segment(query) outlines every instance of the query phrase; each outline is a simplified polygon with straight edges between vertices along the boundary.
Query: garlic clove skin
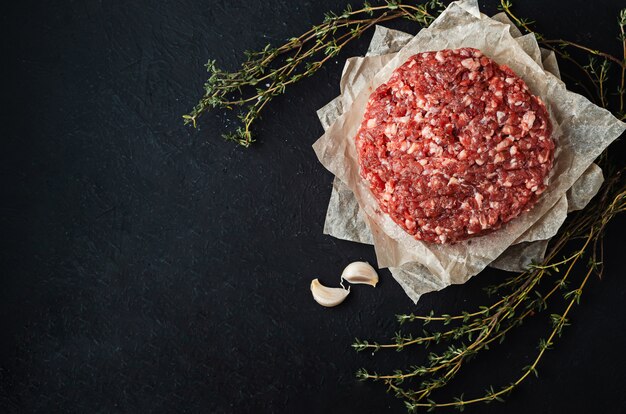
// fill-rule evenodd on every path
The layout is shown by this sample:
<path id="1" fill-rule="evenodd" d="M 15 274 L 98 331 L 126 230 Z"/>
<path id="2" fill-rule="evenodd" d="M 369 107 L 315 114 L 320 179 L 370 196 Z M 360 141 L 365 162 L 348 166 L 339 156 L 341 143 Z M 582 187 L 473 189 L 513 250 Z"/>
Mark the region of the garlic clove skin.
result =
<path id="1" fill-rule="evenodd" d="M 369 263 L 365 262 L 353 262 L 346 267 L 342 273 L 341 278 L 346 281 L 353 284 L 367 284 L 375 287 L 379 280 L 378 275 L 376 271 Z"/>
<path id="2" fill-rule="evenodd" d="M 339 288 L 333 288 L 327 287 L 321 284 L 317 278 L 311 282 L 310 288 L 314 299 L 318 304 L 327 307 L 332 307 L 336 306 L 340 304 L 345 300 L 349 293 L 351 289 Z"/>

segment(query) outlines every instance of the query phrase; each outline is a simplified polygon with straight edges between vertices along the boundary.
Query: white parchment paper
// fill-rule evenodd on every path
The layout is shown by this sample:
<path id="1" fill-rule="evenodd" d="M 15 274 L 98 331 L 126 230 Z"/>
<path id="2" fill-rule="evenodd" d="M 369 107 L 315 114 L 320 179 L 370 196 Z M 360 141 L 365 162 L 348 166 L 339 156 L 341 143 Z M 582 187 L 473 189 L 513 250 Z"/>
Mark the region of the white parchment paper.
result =
<path id="1" fill-rule="evenodd" d="M 377 27 L 366 58 L 350 58 L 346 63 L 341 83 L 341 95 L 317 112 L 327 133 L 313 146 L 320 160 L 335 176 L 324 232 L 336 237 L 375 245 L 380 267 L 389 267 L 396 279 L 415 302 L 422 293 L 440 289 L 453 283 L 462 283 L 488 265 L 508 270 L 520 270 L 531 261 L 543 258 L 548 239 L 554 235 L 565 219 L 568 210 L 582 208 L 598 190 L 602 180 L 601 170 L 591 163 L 602 150 L 624 130 L 624 126 L 607 111 L 597 107 L 581 96 L 568 92 L 558 77 L 558 68 L 553 54 L 540 49 L 532 36 L 522 36 L 502 13 L 491 19 L 480 14 L 475 1 L 463 1 L 452 4 L 431 26 L 414 37 L 404 33 Z M 492 234 L 453 245 L 433 245 L 419 242 L 407 234 L 380 211 L 367 186 L 359 176 L 353 139 L 360 122 L 368 95 L 411 55 L 422 51 L 466 47 L 477 47 L 497 62 L 507 64 L 527 82 L 532 91 L 542 97 L 552 114 L 558 149 L 550 185 L 535 208 Z"/>

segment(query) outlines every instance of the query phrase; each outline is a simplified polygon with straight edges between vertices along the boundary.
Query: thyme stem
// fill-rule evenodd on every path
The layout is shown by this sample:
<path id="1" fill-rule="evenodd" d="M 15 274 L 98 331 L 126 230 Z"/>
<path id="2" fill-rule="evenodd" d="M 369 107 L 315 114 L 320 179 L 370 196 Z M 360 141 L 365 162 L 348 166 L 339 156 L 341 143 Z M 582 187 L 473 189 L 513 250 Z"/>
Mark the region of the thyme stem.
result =
<path id="1" fill-rule="evenodd" d="M 602 57 L 615 63 L 621 68 L 625 68 L 626 64 L 625 62 L 607 53 L 597 50 L 589 48 L 574 42 L 568 41 L 561 39 L 543 39 L 538 42 L 548 45 L 554 44 L 570 46 L 584 51 L 590 54 Z"/>
<path id="2" fill-rule="evenodd" d="M 217 68 L 214 61 L 209 61 L 206 68 L 210 75 L 204 86 L 205 92 L 200 101 L 189 114 L 183 115 L 184 123 L 197 127 L 198 118 L 208 111 L 218 108 L 237 111 L 241 125 L 234 132 L 223 134 L 225 138 L 246 147 L 250 146 L 254 141 L 251 128 L 267 105 L 273 98 L 284 93 L 287 87 L 313 74 L 338 53 L 349 43 L 360 36 L 376 24 L 401 18 L 413 21 L 424 27 L 431 22 L 443 7 L 439 0 L 424 0 L 422 5 L 405 5 L 396 0 L 386 0 L 384 5 L 372 6 L 366 2 L 363 7 L 355 10 L 348 6 L 341 14 L 327 13 L 324 22 L 313 27 L 298 37 L 292 38 L 279 47 L 273 48 L 268 44 L 261 52 L 246 52 L 247 58 L 238 71 L 228 72 Z"/>

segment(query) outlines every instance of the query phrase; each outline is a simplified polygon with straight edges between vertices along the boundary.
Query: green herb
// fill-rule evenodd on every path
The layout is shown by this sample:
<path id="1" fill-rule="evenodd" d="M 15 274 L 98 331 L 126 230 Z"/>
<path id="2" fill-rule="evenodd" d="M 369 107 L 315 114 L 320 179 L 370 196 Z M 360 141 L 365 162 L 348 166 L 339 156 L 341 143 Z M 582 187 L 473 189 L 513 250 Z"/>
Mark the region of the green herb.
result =
<path id="1" fill-rule="evenodd" d="M 620 71 L 621 75 L 615 91 L 619 98 L 619 105 L 615 115 L 621 120 L 626 120 L 625 104 L 626 58 L 626 37 L 625 33 L 626 21 L 626 9 L 621 10 L 617 20 L 619 31 L 618 39 L 622 43 L 623 57 L 619 58 L 607 53 L 577 43 L 562 39 L 545 39 L 543 35 L 534 31 L 531 26 L 534 22 L 516 16 L 511 10 L 512 4 L 510 0 L 500 0 L 499 9 L 505 12 L 519 28 L 535 35 L 540 45 L 553 51 L 561 58 L 575 65 L 582 73 L 593 89 L 594 93 L 589 90 L 588 85 L 578 84 L 586 90 L 588 97 L 603 107 L 608 108 L 607 91 L 608 72 L 611 65 L 616 65 Z M 571 55 L 569 50 L 576 50 L 584 53 L 588 60 L 588 64 L 582 64 Z"/>
<path id="2" fill-rule="evenodd" d="M 256 52 L 246 52 L 246 60 L 238 71 L 229 72 L 219 69 L 213 59 L 205 65 L 210 76 L 204 86 L 204 96 L 189 114 L 183 115 L 185 123 L 196 127 L 198 117 L 209 110 L 219 108 L 237 111 L 241 126 L 234 131 L 222 135 L 225 139 L 235 142 L 247 148 L 255 141 L 250 127 L 259 118 L 262 111 L 273 98 L 284 93 L 288 86 L 316 73 L 326 62 L 336 55 L 351 41 L 361 36 L 365 31 L 379 23 L 399 19 L 407 19 L 425 27 L 443 10 L 444 5 L 437 0 L 431 0 L 416 6 L 402 4 L 398 1 L 388 0 L 383 5 L 373 6 L 366 2 L 360 9 L 354 10 L 349 6 L 341 14 L 327 13 L 323 23 L 315 26 L 301 35 L 290 39 L 278 48 L 268 44 L 263 50 Z"/>
<path id="3" fill-rule="evenodd" d="M 358 351 L 377 351 L 389 348 L 401 350 L 411 345 L 428 345 L 432 343 L 449 343 L 446 351 L 429 354 L 427 364 L 387 374 L 371 373 L 363 369 L 357 371 L 357 377 L 363 380 L 383 381 L 395 395 L 405 400 L 407 408 L 412 411 L 422 408 L 430 409 L 453 406 L 459 408 L 481 402 L 502 401 L 505 396 L 531 375 L 538 376 L 538 364 L 547 351 L 553 348 L 555 339 L 562 336 L 563 328 L 570 324 L 569 315 L 574 305 L 579 303 L 584 288 L 593 274 L 601 276 L 603 270 L 601 259 L 603 233 L 609 221 L 619 213 L 626 211 L 626 186 L 622 170 L 607 181 L 602 192 L 588 208 L 574 217 L 553 243 L 544 263 L 530 266 L 529 270 L 514 277 L 497 286 L 491 286 L 486 289 L 490 295 L 498 295 L 499 299 L 489 306 L 484 306 L 472 313 L 466 312 L 456 315 L 398 315 L 400 325 L 421 320 L 425 324 L 435 321 L 449 327 L 415 337 L 410 334 L 396 333 L 392 343 L 384 344 L 356 340 L 352 347 Z M 496 390 L 489 385 L 484 394 L 471 399 L 457 399 L 446 402 L 433 401 L 430 397 L 432 392 L 444 386 L 478 353 L 504 341 L 507 333 L 522 324 L 527 317 L 544 311 L 559 294 L 566 300 L 566 305 L 561 314 L 551 313 L 552 328 L 547 337 L 538 340 L 538 351 L 531 365 L 523 368 L 519 377 L 513 382 Z M 568 290 L 569 282 L 581 265 L 587 269 L 574 290 Z M 568 256 L 557 259 L 572 240 L 577 240 L 580 245 L 578 249 Z M 539 283 L 555 274 L 559 275 L 544 294 L 539 288 Z"/>

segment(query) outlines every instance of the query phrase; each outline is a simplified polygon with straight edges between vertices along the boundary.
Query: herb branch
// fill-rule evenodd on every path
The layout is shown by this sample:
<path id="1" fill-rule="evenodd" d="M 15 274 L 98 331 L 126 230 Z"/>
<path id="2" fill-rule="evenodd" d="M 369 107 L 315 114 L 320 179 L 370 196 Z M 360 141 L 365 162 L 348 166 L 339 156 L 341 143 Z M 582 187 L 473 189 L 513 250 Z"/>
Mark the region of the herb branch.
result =
<path id="1" fill-rule="evenodd" d="M 493 286 L 486 289 L 491 295 L 507 290 L 495 304 L 473 313 L 465 312 L 459 315 L 425 316 L 399 315 L 398 320 L 402 324 L 408 321 L 437 321 L 446 325 L 458 320 L 459 326 L 414 337 L 397 333 L 392 344 L 382 344 L 356 340 L 353 346 L 357 351 L 369 350 L 378 351 L 387 348 L 402 349 L 410 345 L 427 345 L 434 343 L 452 342 L 444 352 L 430 354 L 426 365 L 413 367 L 408 370 L 398 370 L 391 374 L 370 373 L 362 369 L 357 372 L 358 379 L 383 381 L 388 389 L 404 400 L 410 412 L 421 408 L 462 407 L 481 402 L 500 401 L 532 374 L 538 376 L 538 364 L 547 351 L 553 346 L 556 338 L 561 336 L 564 328 L 570 324 L 568 316 L 575 305 L 579 303 L 584 288 L 592 274 L 601 275 L 600 250 L 602 235 L 609 221 L 619 213 L 626 211 L 626 184 L 623 179 L 624 170 L 607 182 L 601 195 L 588 211 L 604 211 L 598 216 L 592 213 L 582 214 L 570 223 L 553 245 L 544 263 L 530 266 L 529 270 L 497 286 Z M 539 339 L 538 352 L 532 364 L 522 369 L 521 375 L 513 382 L 495 391 L 492 385 L 488 387 L 484 395 L 471 399 L 458 398 L 447 402 L 437 402 L 429 398 L 433 391 L 444 386 L 480 351 L 488 350 L 490 345 L 503 342 L 507 333 L 522 324 L 525 319 L 547 309 L 549 303 L 559 292 L 568 303 L 561 314 L 551 314 L 552 328 L 546 339 Z M 576 289 L 568 290 L 570 280 L 584 257 L 588 257 L 585 275 Z M 560 260 L 556 259 L 570 241 L 580 239 L 583 243 L 577 251 Z M 547 293 L 542 294 L 538 287 L 541 280 L 552 275 L 561 274 Z M 417 389 L 411 389 L 402 385 L 413 377 L 421 380 Z"/>
<path id="2" fill-rule="evenodd" d="M 274 97 L 284 94 L 288 86 L 314 74 L 330 59 L 337 55 L 349 42 L 360 37 L 368 29 L 379 23 L 399 19 L 408 19 L 426 28 L 445 6 L 438 0 L 431 0 L 419 5 L 407 5 L 395 0 L 387 0 L 383 5 L 373 6 L 366 2 L 357 11 L 348 6 L 341 14 L 327 13 L 323 23 L 316 25 L 298 37 L 293 37 L 279 47 L 273 47 L 268 44 L 263 50 L 256 52 L 246 52 L 246 59 L 239 70 L 230 72 L 219 69 L 213 59 L 205 65 L 210 76 L 204 86 L 204 94 L 200 101 L 189 114 L 183 115 L 184 122 L 196 127 L 198 118 L 207 111 L 218 108 L 238 111 L 238 117 L 241 124 L 235 131 L 224 134 L 224 138 L 248 148 L 255 141 L 251 128 L 265 107 Z"/>
<path id="3" fill-rule="evenodd" d="M 534 34 L 541 46 L 553 51 L 561 58 L 571 63 L 579 69 L 594 89 L 594 93 L 590 93 L 587 85 L 578 84 L 587 92 L 587 96 L 603 107 L 608 108 L 607 87 L 609 69 L 613 64 L 620 70 L 620 79 L 615 90 L 619 103 L 616 114 L 621 121 L 626 119 L 625 105 L 626 83 L 626 37 L 625 33 L 626 21 L 626 9 L 621 10 L 617 20 L 619 32 L 618 38 L 622 45 L 623 53 L 622 57 L 617 57 L 605 52 L 563 39 L 547 39 L 542 35 L 533 30 L 531 26 L 534 22 L 518 17 L 512 12 L 512 2 L 508 0 L 500 0 L 499 9 L 505 12 L 518 27 L 528 33 Z M 588 60 L 588 64 L 582 64 L 571 56 L 570 49 L 578 50 L 586 55 Z"/>

